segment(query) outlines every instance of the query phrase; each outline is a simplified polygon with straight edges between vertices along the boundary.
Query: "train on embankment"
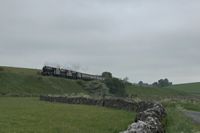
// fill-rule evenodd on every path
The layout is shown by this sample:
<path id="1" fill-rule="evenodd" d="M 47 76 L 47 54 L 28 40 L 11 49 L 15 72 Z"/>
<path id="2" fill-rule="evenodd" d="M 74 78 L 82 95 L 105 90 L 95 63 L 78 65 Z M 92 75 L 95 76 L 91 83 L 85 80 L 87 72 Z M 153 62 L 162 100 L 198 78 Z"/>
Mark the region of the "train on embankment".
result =
<path id="1" fill-rule="evenodd" d="M 104 78 L 103 77 L 99 75 L 95 75 L 83 73 L 71 70 L 59 68 L 59 67 L 44 66 L 42 69 L 42 70 L 41 74 L 45 76 L 54 76 L 66 78 L 71 79 L 75 79 L 90 80 L 104 80 Z"/>

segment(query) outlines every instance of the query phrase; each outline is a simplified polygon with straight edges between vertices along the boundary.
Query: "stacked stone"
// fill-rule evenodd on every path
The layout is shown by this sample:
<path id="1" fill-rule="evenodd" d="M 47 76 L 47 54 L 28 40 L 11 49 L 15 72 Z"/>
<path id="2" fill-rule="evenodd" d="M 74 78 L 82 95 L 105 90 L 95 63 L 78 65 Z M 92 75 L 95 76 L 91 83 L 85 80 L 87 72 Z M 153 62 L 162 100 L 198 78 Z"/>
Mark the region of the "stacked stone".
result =
<path id="1" fill-rule="evenodd" d="M 100 99 L 94 99 L 82 97 L 73 97 L 57 96 L 40 96 L 40 100 L 52 102 L 57 102 L 71 104 L 80 104 L 93 105 L 97 105 L 101 106 L 103 103 L 104 102 Z"/>
<path id="2" fill-rule="evenodd" d="M 137 108 L 137 103 L 135 102 L 131 102 L 126 100 L 120 99 L 114 99 L 108 98 L 100 99 L 96 99 L 81 97 L 73 97 L 57 96 L 40 96 L 40 100 L 52 102 L 58 102 L 70 104 L 81 104 L 92 105 L 103 106 L 113 108 L 126 110 L 131 111 L 135 111 Z"/>
<path id="3" fill-rule="evenodd" d="M 142 102 L 138 103 L 138 109 L 136 109 L 140 112 L 138 112 L 134 123 L 131 124 L 126 131 L 120 132 L 123 133 L 163 133 L 165 132 L 163 123 L 162 122 L 163 120 L 166 116 L 166 112 L 164 108 L 161 104 L 155 103 L 145 102 Z"/>
<path id="4" fill-rule="evenodd" d="M 132 101 L 132 102 L 126 100 L 120 99 L 104 99 L 103 102 L 103 106 L 108 107 L 119 109 L 121 109 L 131 111 L 135 111 L 137 108 L 137 103 Z"/>

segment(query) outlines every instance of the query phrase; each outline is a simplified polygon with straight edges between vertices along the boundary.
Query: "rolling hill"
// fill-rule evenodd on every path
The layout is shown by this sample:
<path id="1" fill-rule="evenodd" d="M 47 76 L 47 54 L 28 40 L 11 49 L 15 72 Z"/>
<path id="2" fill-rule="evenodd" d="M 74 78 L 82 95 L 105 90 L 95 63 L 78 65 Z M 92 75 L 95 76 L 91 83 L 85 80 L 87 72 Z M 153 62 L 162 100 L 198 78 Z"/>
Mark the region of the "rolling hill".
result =
<path id="1" fill-rule="evenodd" d="M 40 73 L 41 70 L 35 69 L 8 67 L 0 67 L 0 100 L 2 107 L 0 111 L 2 115 L 0 115 L 3 124 L 0 124 L 5 128 L 0 128 L 1 133 L 10 131 L 17 132 L 22 132 L 20 128 L 24 127 L 24 132 L 30 132 L 34 131 L 43 132 L 59 132 L 65 130 L 68 132 L 77 132 L 74 127 L 79 127 L 83 133 L 92 130 L 92 132 L 101 132 L 103 126 L 104 132 L 117 132 L 125 129 L 135 115 L 135 113 L 126 112 L 122 111 L 82 105 L 70 105 L 54 104 L 38 101 L 38 98 L 26 97 L 3 97 L 6 96 L 38 96 L 41 94 L 67 94 L 78 93 L 89 94 L 89 91 L 83 86 L 88 84 L 90 81 L 73 80 L 56 77 L 42 76 Z M 196 97 L 200 99 L 200 83 L 189 83 L 187 84 L 180 84 L 164 88 L 144 87 L 138 85 L 130 84 L 125 84 L 125 90 L 128 95 L 135 98 L 151 100 L 161 100 L 170 97 L 192 98 Z M 184 132 L 191 132 L 199 129 L 199 126 L 194 125 L 191 120 L 183 115 L 180 110 L 184 109 L 200 111 L 199 102 L 194 102 L 190 100 L 167 100 L 160 101 L 166 106 L 167 113 L 168 115 L 166 121 L 167 121 L 166 130 L 167 133 Z M 111 122 L 113 129 L 109 126 L 103 121 Z M 56 124 L 52 124 L 51 120 L 56 122 Z M 68 116 L 67 121 L 64 116 Z M 100 118 L 104 120 L 99 122 Z M 34 121 L 40 121 L 39 125 L 38 123 Z M 39 116 L 43 116 L 42 120 Z M 79 126 L 85 124 L 87 126 Z M 63 126 L 62 123 L 66 123 Z M 55 114 L 55 112 L 60 112 Z"/>
<path id="2" fill-rule="evenodd" d="M 0 95 L 25 95 L 37 96 L 41 94 L 62 94 L 81 93 L 88 94 L 88 90 L 85 89 L 82 84 L 87 84 L 88 81 L 81 81 L 81 85 L 79 81 L 80 80 L 74 80 L 56 77 L 44 76 L 43 77 L 40 73 L 41 70 L 37 69 L 20 68 L 10 67 L 2 67 L 4 66 L 0 67 Z M 188 83 L 190 84 L 185 84 L 175 85 L 165 88 L 143 87 L 136 85 L 130 85 L 132 84 L 126 85 L 125 89 L 128 95 L 130 96 L 142 98 L 156 98 L 183 96 L 183 97 L 187 96 L 191 97 L 195 96 L 199 97 L 200 95 L 200 83 Z"/>
<path id="3" fill-rule="evenodd" d="M 74 80 L 64 79 L 66 78 L 49 77 L 40 75 L 40 70 L 34 69 L 21 68 L 7 67 L 0 67 L 0 94 L 3 95 L 37 95 L 35 96 L 42 94 L 52 94 L 81 93 L 86 93 L 84 89 Z"/>
<path id="4" fill-rule="evenodd" d="M 179 84 L 168 87 L 168 88 L 183 92 L 189 94 L 187 95 L 196 96 L 200 96 L 200 82 L 196 82 L 198 83 L 191 83 Z"/>

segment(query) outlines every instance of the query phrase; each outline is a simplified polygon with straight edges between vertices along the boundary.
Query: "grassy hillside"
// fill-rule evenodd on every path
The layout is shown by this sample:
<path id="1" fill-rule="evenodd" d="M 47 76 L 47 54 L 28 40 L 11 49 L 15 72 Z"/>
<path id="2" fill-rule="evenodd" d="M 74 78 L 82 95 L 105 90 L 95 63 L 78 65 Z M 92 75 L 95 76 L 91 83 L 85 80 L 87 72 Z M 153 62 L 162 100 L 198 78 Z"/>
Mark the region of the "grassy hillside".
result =
<path id="1" fill-rule="evenodd" d="M 82 93 L 90 93 L 91 90 L 88 90 L 88 82 L 87 81 L 83 81 L 79 82 L 80 81 L 56 77 L 44 76 L 40 75 L 40 70 L 34 69 L 21 68 L 7 67 L 0 67 L 0 95 L 29 95 L 50 94 L 61 94 Z M 142 86 L 134 85 L 126 85 L 125 89 L 128 95 L 130 96 L 142 98 L 146 98 L 150 99 L 155 98 L 172 97 L 183 96 L 183 97 L 188 96 L 192 97 L 195 96 L 199 97 L 200 95 L 200 83 L 191 83 L 193 84 L 188 84 L 174 85 L 170 87 L 166 88 L 140 87 Z M 85 88 L 83 87 L 86 86 Z"/>
<path id="2" fill-rule="evenodd" d="M 136 85 L 130 85 L 126 86 L 126 90 L 129 95 L 132 95 L 136 97 L 143 98 L 150 98 L 148 99 L 157 98 L 162 98 L 162 99 L 166 97 L 168 98 L 173 97 L 179 97 L 196 98 L 200 98 L 200 83 L 189 83 L 187 84 L 181 84 L 173 85 L 169 87 L 160 88 L 152 87 L 143 87 Z"/>
<path id="3" fill-rule="evenodd" d="M 131 96 L 140 98 L 149 99 L 160 98 L 169 97 L 186 96 L 187 96 L 189 95 L 185 92 L 169 88 L 163 88 L 147 87 L 143 87 L 136 85 L 128 85 L 127 87 L 126 85 L 126 90 L 128 94 L 129 95 L 133 95 Z"/>
<path id="4" fill-rule="evenodd" d="M 194 83 L 180 84 L 171 86 L 168 88 L 172 89 L 186 93 L 194 96 L 200 96 L 200 82 L 196 83 Z"/>
<path id="5" fill-rule="evenodd" d="M 128 125 L 132 122 L 135 116 L 135 112 L 129 112 L 125 111 L 106 108 L 102 107 L 81 105 L 73 105 L 54 103 L 43 102 L 36 98 L 26 98 L 0 97 L 0 106 L 1 104 L 0 113 L 0 132 L 3 133 L 63 133 L 117 133 L 126 129 Z"/>
<path id="6" fill-rule="evenodd" d="M 129 123 L 133 120 L 134 113 L 119 111 L 97 107 L 74 105 L 52 104 L 39 101 L 35 98 L 20 98 L 0 97 L 0 104 L 2 108 L 0 108 L 0 132 L 4 133 L 11 132 L 30 132 L 34 131 L 39 132 L 71 132 L 81 133 L 88 132 L 94 132 L 98 133 L 103 132 L 118 132 L 121 130 L 126 128 Z M 56 77 L 40 76 L 40 70 L 34 69 L 4 67 L 0 67 L 0 95 L 30 95 L 51 94 L 59 94 L 82 93 L 90 94 L 97 89 L 90 90 L 96 86 L 98 89 L 99 83 L 92 82 L 73 80 Z M 188 97 L 200 97 L 200 83 L 193 83 L 189 84 L 185 84 L 175 85 L 165 88 L 142 87 L 137 85 L 133 85 L 129 84 L 125 85 L 125 89 L 128 95 L 137 98 L 152 100 L 160 100 L 166 107 L 168 115 L 167 118 L 167 133 L 184 132 L 191 132 L 194 130 L 200 130 L 197 126 L 193 124 L 191 120 L 190 120 L 181 113 L 182 109 L 194 110 L 199 111 L 200 107 L 198 102 L 188 99 Z M 183 97 L 183 100 L 177 99 L 169 100 L 170 97 Z M 55 120 L 56 124 L 52 124 Z M 100 118 L 103 118 L 102 122 Z"/>
<path id="7" fill-rule="evenodd" d="M 173 106 L 170 106 L 166 107 L 167 115 L 166 121 L 167 123 L 166 129 L 166 133 L 199 133 L 200 129 L 200 128 L 199 124 L 195 124 L 190 118 L 186 117 L 184 113 L 183 114 L 183 109 L 182 109 L 177 105 Z"/>
<path id="8" fill-rule="evenodd" d="M 22 94 L 27 95 L 32 94 L 30 95 L 49 94 L 56 94 L 75 93 L 86 93 L 84 89 L 74 80 L 69 80 L 69 79 L 53 77 L 43 76 L 39 75 L 40 71 L 35 69 L 18 68 L 6 67 L 0 67 L 0 94 L 3 95 L 9 95 L 9 94 L 13 95 Z"/>

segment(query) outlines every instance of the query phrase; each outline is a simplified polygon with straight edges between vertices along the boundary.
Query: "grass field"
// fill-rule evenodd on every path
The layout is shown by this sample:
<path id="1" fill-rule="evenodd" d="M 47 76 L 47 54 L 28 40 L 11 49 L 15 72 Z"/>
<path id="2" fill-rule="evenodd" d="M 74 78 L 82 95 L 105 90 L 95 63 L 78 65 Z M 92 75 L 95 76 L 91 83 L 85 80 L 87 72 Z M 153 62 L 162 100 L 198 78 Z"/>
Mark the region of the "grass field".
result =
<path id="1" fill-rule="evenodd" d="M 126 87 L 126 90 L 129 95 L 133 95 L 134 97 L 138 97 L 144 99 L 150 99 L 161 98 L 166 97 L 181 96 L 188 96 L 188 94 L 184 92 L 169 88 L 163 88 L 147 87 L 143 87 L 136 85 L 130 85 Z"/>
<path id="2" fill-rule="evenodd" d="M 163 105 L 165 105 L 167 113 L 166 123 L 167 123 L 166 129 L 166 133 L 199 133 L 200 131 L 200 125 L 196 123 L 193 122 L 192 119 L 189 118 L 185 116 L 184 111 L 185 110 L 187 110 L 200 111 L 200 102 L 195 101 L 191 102 L 193 101 L 181 100 L 177 100 L 179 101 L 173 101 L 163 102 Z"/>
<path id="3" fill-rule="evenodd" d="M 69 93 L 67 94 L 74 93 L 88 93 L 74 80 L 68 80 L 70 79 L 52 77 L 42 76 L 39 74 L 39 70 L 33 69 L 17 68 L 5 67 L 1 67 L 0 72 L 0 94 L 5 95 L 31 95 L 50 94 L 62 94 Z"/>
<path id="4" fill-rule="evenodd" d="M 55 132 L 61 133 L 65 132 L 70 133 L 108 133 L 117 132 L 126 128 L 133 119 L 135 114 L 133 113 L 123 111 L 91 106 L 74 105 L 54 104 L 38 101 L 37 98 L 22 98 L 0 97 L 0 133 L 30 133 L 34 132 L 41 133 L 57 133 Z M 142 87 L 137 85 L 127 85 L 125 89 L 127 93 L 135 98 L 150 100 L 159 100 L 166 106 L 168 115 L 166 120 L 167 124 L 166 128 L 168 133 L 195 133 L 199 130 L 199 125 L 194 124 L 190 119 L 183 115 L 182 110 L 186 109 L 189 110 L 200 111 L 200 102 L 189 98 L 200 99 L 200 83 L 192 83 L 190 84 L 185 84 L 175 85 L 165 88 Z M 61 94 L 82 93 L 87 94 L 88 92 L 75 80 L 53 77 L 42 76 L 38 74 L 40 70 L 34 69 L 4 67 L 0 67 L 0 94 L 5 96 L 14 95 L 36 96 L 42 94 Z M 87 81 L 82 81 L 83 85 Z M 178 98 L 174 102 L 174 98 Z"/>
<path id="5" fill-rule="evenodd" d="M 172 106 L 174 107 L 168 107 L 166 108 L 167 112 L 167 116 L 168 114 L 166 121 L 167 121 L 166 132 L 167 133 L 199 133 L 200 131 L 200 126 L 197 124 L 193 123 L 193 121 L 189 118 L 184 115 L 182 108 L 176 107 Z"/>
<path id="6" fill-rule="evenodd" d="M 118 132 L 126 129 L 128 125 L 132 122 L 135 116 L 134 112 L 129 112 L 125 111 L 106 108 L 102 107 L 81 105 L 72 105 L 55 103 L 51 103 L 40 101 L 36 98 L 22 98 L 4 97 L 0 97 L 0 133 L 118 133 Z"/>
<path id="7" fill-rule="evenodd" d="M 166 133 L 200 133 L 200 125 L 196 123 L 195 123 L 182 112 L 185 110 L 200 111 L 200 83 L 188 83 L 190 84 L 185 84 L 175 85 L 165 88 L 142 87 L 141 86 L 133 85 L 131 85 L 126 87 L 128 94 L 132 94 L 135 98 L 136 97 L 147 100 L 158 100 L 164 104 L 166 108 L 167 113 L 166 124 Z M 192 100 L 194 98 L 197 100 Z"/>
<path id="8" fill-rule="evenodd" d="M 76 80 L 72 80 L 63 78 L 54 77 L 42 76 L 39 74 L 41 70 L 33 69 L 22 68 L 6 67 L 0 67 L 0 95 L 30 95 L 51 94 L 61 94 L 82 93 L 88 93 Z M 161 97 L 182 96 L 194 96 L 199 96 L 200 94 L 200 88 L 199 90 L 200 83 L 195 83 L 197 84 L 181 85 L 175 85 L 169 88 L 163 88 L 143 87 L 135 85 L 130 85 L 126 86 L 126 91 L 129 95 L 133 95 L 134 97 L 145 98 L 149 98 L 149 99 L 157 97 Z M 81 82 L 84 83 L 84 81 Z"/>
<path id="9" fill-rule="evenodd" d="M 126 88 L 127 93 L 130 95 L 144 99 L 154 99 L 161 98 L 159 99 L 168 98 L 176 98 L 174 97 L 181 98 L 179 97 L 186 98 L 193 98 L 200 99 L 200 83 L 189 83 L 187 84 L 183 84 L 173 85 L 169 87 L 160 88 L 152 87 L 143 87 L 136 85 L 128 85 Z"/>
<path id="10" fill-rule="evenodd" d="M 188 94 L 192 96 L 200 96 L 200 83 L 189 83 L 185 84 L 181 84 L 175 85 L 168 87 L 168 88 L 183 92 Z"/>

